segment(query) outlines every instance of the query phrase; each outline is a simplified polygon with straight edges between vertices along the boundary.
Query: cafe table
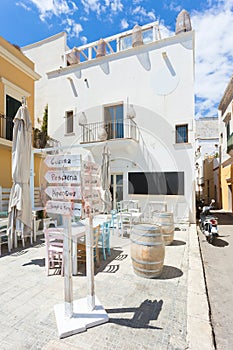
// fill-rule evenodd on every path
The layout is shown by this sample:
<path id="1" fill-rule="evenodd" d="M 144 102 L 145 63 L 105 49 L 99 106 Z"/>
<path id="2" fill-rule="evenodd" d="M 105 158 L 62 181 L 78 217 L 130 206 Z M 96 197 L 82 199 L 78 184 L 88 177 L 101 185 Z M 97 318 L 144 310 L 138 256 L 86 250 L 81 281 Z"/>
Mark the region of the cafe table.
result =
<path id="1" fill-rule="evenodd" d="M 89 219 L 87 218 L 76 222 L 72 222 L 71 229 L 72 227 L 72 263 L 73 275 L 77 275 L 78 273 L 77 251 L 77 247 L 78 239 L 84 236 L 85 236 L 86 231 L 86 227 L 87 227 L 89 223 Z M 93 216 L 93 227 L 100 225 L 107 221 L 111 220 L 111 215 L 103 214 L 98 214 L 100 215 Z"/>

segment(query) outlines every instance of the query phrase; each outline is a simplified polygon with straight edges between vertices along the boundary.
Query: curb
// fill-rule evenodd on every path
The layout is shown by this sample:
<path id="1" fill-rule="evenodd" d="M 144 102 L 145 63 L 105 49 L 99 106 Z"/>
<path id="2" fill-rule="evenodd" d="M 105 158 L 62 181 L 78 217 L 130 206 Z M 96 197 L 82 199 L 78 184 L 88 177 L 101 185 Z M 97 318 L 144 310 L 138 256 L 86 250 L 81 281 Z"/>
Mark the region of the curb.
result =
<path id="1" fill-rule="evenodd" d="M 188 282 L 187 311 L 187 335 L 188 349 L 193 350 L 214 350 L 215 348 L 213 343 L 212 332 L 209 315 L 209 309 L 206 291 L 204 275 L 199 243 L 198 239 L 197 228 L 195 224 L 191 224 L 189 232 L 189 259 Z"/>

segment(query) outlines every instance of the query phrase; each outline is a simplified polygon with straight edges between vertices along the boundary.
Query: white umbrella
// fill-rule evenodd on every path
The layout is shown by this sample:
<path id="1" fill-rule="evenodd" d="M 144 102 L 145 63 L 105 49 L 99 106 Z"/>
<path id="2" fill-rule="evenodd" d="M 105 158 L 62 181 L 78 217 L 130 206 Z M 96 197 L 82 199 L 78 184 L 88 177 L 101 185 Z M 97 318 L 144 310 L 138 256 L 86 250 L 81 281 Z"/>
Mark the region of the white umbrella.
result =
<path id="1" fill-rule="evenodd" d="M 8 234 L 13 235 L 18 220 L 23 231 L 22 233 L 23 237 L 27 236 L 31 232 L 32 226 L 32 212 L 30 194 L 30 187 L 29 183 L 30 177 L 31 145 L 32 127 L 29 112 L 27 107 L 24 102 L 18 110 L 14 119 L 13 137 L 12 154 L 12 174 L 13 184 L 10 195 L 8 211 Z"/>
<path id="2" fill-rule="evenodd" d="M 101 175 L 101 179 L 103 192 L 103 198 L 102 198 L 104 203 L 103 210 L 105 212 L 109 212 L 111 209 L 111 204 L 112 198 L 111 193 L 109 188 L 110 186 L 110 151 L 107 145 L 107 143 L 104 147 L 102 155 Z"/>

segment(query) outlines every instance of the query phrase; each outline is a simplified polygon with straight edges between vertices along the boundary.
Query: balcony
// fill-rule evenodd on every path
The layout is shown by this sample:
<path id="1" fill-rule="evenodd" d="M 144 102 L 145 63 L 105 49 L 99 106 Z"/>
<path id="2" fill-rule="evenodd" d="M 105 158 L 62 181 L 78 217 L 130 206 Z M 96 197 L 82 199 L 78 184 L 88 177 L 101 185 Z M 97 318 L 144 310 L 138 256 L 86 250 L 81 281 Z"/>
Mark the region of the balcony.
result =
<path id="1" fill-rule="evenodd" d="M 125 32 L 114 35 L 88 44 L 79 47 L 75 47 L 72 49 L 65 52 L 64 59 L 64 67 L 89 61 L 98 58 L 102 56 L 111 55 L 131 48 L 138 45 L 133 41 L 134 29 Z M 142 38 L 142 44 L 149 44 L 158 40 L 161 40 L 161 36 L 159 26 L 159 22 L 157 21 L 140 27 Z"/>
<path id="2" fill-rule="evenodd" d="M 231 133 L 231 134 L 227 139 L 227 153 L 231 156 L 233 156 L 233 133 Z"/>
<path id="3" fill-rule="evenodd" d="M 135 141 L 139 141 L 139 133 L 138 128 L 136 124 L 133 120 L 129 119 L 123 119 L 116 122 L 100 122 L 92 123 L 81 125 L 82 130 L 81 133 L 81 137 L 80 144 L 86 144 L 99 142 L 109 140 L 121 140 L 130 139 Z"/>

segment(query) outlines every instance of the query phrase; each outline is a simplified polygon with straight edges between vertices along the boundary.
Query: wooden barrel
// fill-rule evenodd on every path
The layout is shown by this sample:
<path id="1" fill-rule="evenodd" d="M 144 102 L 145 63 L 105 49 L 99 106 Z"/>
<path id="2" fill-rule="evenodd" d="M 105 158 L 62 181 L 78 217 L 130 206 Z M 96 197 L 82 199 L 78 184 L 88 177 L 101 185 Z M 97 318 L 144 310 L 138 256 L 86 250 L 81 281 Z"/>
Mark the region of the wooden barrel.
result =
<path id="1" fill-rule="evenodd" d="M 160 227 L 157 225 L 144 223 L 142 224 L 138 224 L 133 226 L 131 234 L 131 256 L 134 272 L 139 276 L 147 278 L 153 278 L 159 276 L 162 272 L 165 254 L 165 250 L 163 238 Z"/>
<path id="2" fill-rule="evenodd" d="M 153 222 L 158 225 L 161 225 L 161 230 L 163 237 L 165 245 L 169 245 L 173 242 L 174 236 L 174 224 L 173 213 L 169 212 L 161 212 L 155 213 L 154 211 L 153 216 Z"/>

